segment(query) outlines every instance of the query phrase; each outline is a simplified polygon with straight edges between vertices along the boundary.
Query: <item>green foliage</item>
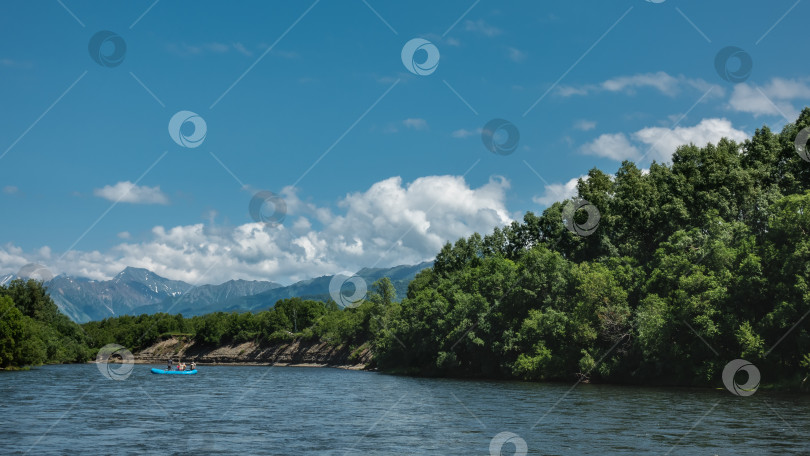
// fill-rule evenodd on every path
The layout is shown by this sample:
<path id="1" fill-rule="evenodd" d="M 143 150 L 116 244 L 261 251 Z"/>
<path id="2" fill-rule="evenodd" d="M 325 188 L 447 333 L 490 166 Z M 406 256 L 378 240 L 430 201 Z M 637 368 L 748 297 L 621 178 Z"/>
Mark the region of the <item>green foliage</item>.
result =
<path id="1" fill-rule="evenodd" d="M 41 283 L 33 280 L 14 280 L 6 286 L 0 286 L 0 368 L 11 368 L 48 363 L 80 362 L 88 359 L 90 353 L 86 341 L 86 337 L 81 328 L 59 312 L 57 307 L 50 298 Z"/>
<path id="2" fill-rule="evenodd" d="M 394 285 L 385 278 L 373 283 L 365 301 L 356 308 L 341 309 L 333 302 L 326 303 L 298 298 L 281 299 L 271 309 L 255 313 L 250 312 L 236 313 L 217 312 L 190 318 L 162 313 L 152 315 L 122 316 L 86 323 L 82 326 L 91 346 L 97 349 L 109 343 L 118 343 L 133 351 L 145 348 L 164 338 L 177 334 L 186 335 L 202 345 L 215 346 L 248 342 L 271 343 L 286 343 L 297 339 L 306 340 L 322 340 L 335 345 L 361 344 L 368 343 L 380 332 L 386 316 L 397 306 Z"/>
<path id="3" fill-rule="evenodd" d="M 787 125 L 779 135 L 763 128 L 742 145 L 725 139 L 714 145 L 678 147 L 670 165 L 653 163 L 647 173 L 624 161 L 614 177 L 595 169 L 578 183 L 578 195 L 598 207 L 602 218 L 596 232 L 584 238 L 568 231 L 562 224 L 563 202 L 552 205 L 539 216 L 528 212 L 523 219 L 483 237 L 477 233 L 442 247 L 431 270 L 422 271 L 409 286 L 407 297 L 389 314 L 386 326 L 375 338 L 376 359 L 382 368 L 428 375 L 488 376 L 533 380 L 585 378 L 596 381 L 678 384 L 685 385 L 716 383 L 724 365 L 733 358 L 744 357 L 772 376 L 795 378 L 810 365 L 810 330 L 806 324 L 797 325 L 810 309 L 810 166 L 797 155 L 793 142 L 799 130 L 810 125 L 810 109 L 805 109 L 795 125 Z"/>

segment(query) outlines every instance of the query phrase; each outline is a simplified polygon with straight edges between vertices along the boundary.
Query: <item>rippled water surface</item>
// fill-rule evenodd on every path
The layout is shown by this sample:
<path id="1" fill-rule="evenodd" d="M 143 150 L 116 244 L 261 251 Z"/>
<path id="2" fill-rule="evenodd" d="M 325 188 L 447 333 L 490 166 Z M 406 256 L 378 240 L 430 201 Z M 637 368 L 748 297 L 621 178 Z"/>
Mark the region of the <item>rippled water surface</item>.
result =
<path id="1" fill-rule="evenodd" d="M 151 375 L 149 365 L 136 365 L 127 379 L 115 382 L 103 376 L 95 364 L 48 366 L 21 372 L 0 372 L 0 454 L 258 454 L 289 455 L 312 454 L 382 454 L 489 455 L 503 440 L 502 454 L 511 455 L 524 444 L 529 455 L 676 454 L 718 455 L 745 454 L 810 454 L 809 397 L 761 392 L 749 397 L 736 397 L 724 390 L 663 389 L 555 384 L 418 379 L 335 369 L 233 366 L 202 366 L 196 376 Z"/>

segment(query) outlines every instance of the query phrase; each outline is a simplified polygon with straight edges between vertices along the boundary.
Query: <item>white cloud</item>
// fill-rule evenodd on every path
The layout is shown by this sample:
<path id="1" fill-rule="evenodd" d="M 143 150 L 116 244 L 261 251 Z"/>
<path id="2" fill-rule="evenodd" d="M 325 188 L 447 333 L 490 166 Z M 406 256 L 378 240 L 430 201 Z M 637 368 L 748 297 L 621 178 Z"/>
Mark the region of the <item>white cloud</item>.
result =
<path id="1" fill-rule="evenodd" d="M 586 87 L 562 86 L 558 86 L 556 90 L 557 94 L 563 97 L 568 97 L 576 95 L 584 95 L 588 94 L 590 86 Z"/>
<path id="2" fill-rule="evenodd" d="M 603 134 L 596 139 L 582 146 L 580 150 L 582 153 L 609 158 L 618 161 L 629 159 L 632 160 L 640 156 L 639 151 L 628 139 L 624 133 L 618 133 L 614 134 Z"/>
<path id="3" fill-rule="evenodd" d="M 577 186 L 579 179 L 588 180 L 587 174 L 579 177 L 571 179 L 564 183 L 557 183 L 545 185 L 544 194 L 542 195 L 533 197 L 532 201 L 542 206 L 549 206 L 558 201 L 562 201 L 577 195 Z"/>
<path id="4" fill-rule="evenodd" d="M 250 57 L 253 56 L 253 52 L 249 50 L 241 43 L 238 42 L 233 44 L 233 48 L 238 52 L 246 56 L 246 57 Z"/>
<path id="5" fill-rule="evenodd" d="M 574 125 L 574 128 L 581 131 L 588 131 L 593 129 L 596 127 L 597 123 L 595 121 L 583 120 L 585 119 L 577 121 Z"/>
<path id="6" fill-rule="evenodd" d="M 632 133 L 629 138 L 624 133 L 604 134 L 581 147 L 580 152 L 587 154 L 609 158 L 617 161 L 628 160 L 639 160 L 644 158 L 668 163 L 678 146 L 692 143 L 701 147 L 709 143 L 715 143 L 724 137 L 739 142 L 744 141 L 749 135 L 742 131 L 734 128 L 729 120 L 722 118 L 708 118 L 691 127 L 677 127 L 673 129 L 661 127 L 648 127 Z M 643 146 L 645 152 L 641 155 L 639 146 Z"/>
<path id="7" fill-rule="evenodd" d="M 673 96 L 678 92 L 679 80 L 664 72 L 658 72 L 656 73 L 638 74 L 630 76 L 624 76 L 604 81 L 601 85 L 602 89 L 612 92 L 632 92 L 636 89 L 641 88 L 653 88 L 669 96 Z"/>
<path id="8" fill-rule="evenodd" d="M 468 137 L 481 134 L 481 128 L 477 129 L 460 129 L 456 130 L 451 133 L 451 137 L 459 139 L 464 139 Z"/>
<path id="9" fill-rule="evenodd" d="M 131 238 L 131 234 L 128 231 L 118 232 L 117 236 L 122 239 L 129 239 Z"/>
<path id="10" fill-rule="evenodd" d="M 3 193 L 8 194 L 14 194 L 18 192 L 19 191 L 18 187 L 9 185 L 3 187 Z"/>
<path id="11" fill-rule="evenodd" d="M 507 54 L 508 58 L 514 62 L 519 63 L 525 60 L 527 55 L 526 53 L 515 48 L 509 47 L 507 49 Z"/>
<path id="12" fill-rule="evenodd" d="M 150 239 L 140 242 L 124 242 L 104 252 L 71 251 L 61 259 L 46 260 L 42 250 L 26 252 L 11 243 L 0 247 L 0 273 L 15 272 L 26 263 L 39 261 L 55 273 L 69 273 L 99 280 L 112 277 L 127 266 L 145 267 L 165 277 L 196 283 L 219 283 L 235 278 L 270 280 L 286 283 L 327 274 L 373 266 L 382 267 L 400 264 L 413 264 L 433 258 L 445 243 L 476 232 L 484 233 L 511 222 L 505 203 L 509 182 L 497 176 L 478 188 L 472 188 L 460 176 L 426 176 L 405 184 L 398 176 L 375 183 L 365 191 L 348 194 L 338 202 L 337 211 L 300 200 L 291 186 L 282 190 L 288 210 L 286 225 L 271 227 L 258 223 L 250 223 L 228 228 L 208 226 L 201 224 L 170 227 L 156 226 L 152 230 Z"/>
<path id="13" fill-rule="evenodd" d="M 469 20 L 465 21 L 465 30 L 468 31 L 482 34 L 488 37 L 493 37 L 498 35 L 503 32 L 499 29 L 486 23 L 483 19 L 478 19 L 480 20 L 474 21 Z"/>
<path id="14" fill-rule="evenodd" d="M 102 188 L 94 189 L 94 195 L 114 202 L 123 202 L 139 204 L 168 204 L 170 199 L 161 191 L 159 186 L 152 187 L 142 186 L 138 186 L 128 181 L 122 181 L 112 186 L 108 185 Z"/>
<path id="15" fill-rule="evenodd" d="M 702 148 L 709 143 L 716 143 L 724 137 L 741 143 L 750 136 L 744 132 L 734 128 L 729 120 L 722 118 L 703 119 L 698 125 L 690 127 L 678 127 L 674 129 L 658 127 L 645 128 L 633 134 L 634 139 L 645 144 L 650 152 L 648 156 L 660 162 L 669 162 L 673 154 L 679 145 L 694 144 Z"/>
<path id="16" fill-rule="evenodd" d="M 402 122 L 405 127 L 416 130 L 424 130 L 428 129 L 428 125 L 425 119 L 419 118 L 407 118 Z"/>
<path id="17" fill-rule="evenodd" d="M 688 78 L 682 75 L 675 77 L 663 71 L 653 73 L 645 73 L 619 77 L 607 80 L 597 84 L 591 84 L 579 86 L 561 86 L 557 88 L 557 94 L 561 96 L 566 97 L 602 92 L 618 92 L 633 95 L 640 89 L 652 89 L 670 97 L 674 97 L 680 94 L 684 89 L 691 88 L 705 93 L 711 89 L 710 97 L 718 97 L 723 96 L 725 92 L 723 88 L 717 85 L 709 83 L 701 79 Z"/>
<path id="18" fill-rule="evenodd" d="M 787 117 L 787 120 L 792 121 L 798 117 L 799 111 L 792 103 L 797 100 L 810 100 L 810 86 L 806 80 L 774 78 L 763 86 L 750 85 L 746 83 L 736 84 L 728 104 L 734 111 L 750 113 L 755 116 L 766 115 L 778 115 Z"/>

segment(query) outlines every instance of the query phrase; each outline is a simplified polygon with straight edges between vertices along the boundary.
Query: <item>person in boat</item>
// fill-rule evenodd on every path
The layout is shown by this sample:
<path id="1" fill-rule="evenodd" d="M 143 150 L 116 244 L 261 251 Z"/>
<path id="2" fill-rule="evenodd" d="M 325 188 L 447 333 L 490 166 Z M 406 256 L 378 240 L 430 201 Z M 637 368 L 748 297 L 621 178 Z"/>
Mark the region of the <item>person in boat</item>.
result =
<path id="1" fill-rule="evenodd" d="M 191 370 L 196 370 L 196 363 L 197 362 L 193 361 L 191 363 Z"/>
<path id="2" fill-rule="evenodd" d="M 172 362 L 171 358 L 168 359 L 167 370 L 171 371 L 172 369 Z"/>

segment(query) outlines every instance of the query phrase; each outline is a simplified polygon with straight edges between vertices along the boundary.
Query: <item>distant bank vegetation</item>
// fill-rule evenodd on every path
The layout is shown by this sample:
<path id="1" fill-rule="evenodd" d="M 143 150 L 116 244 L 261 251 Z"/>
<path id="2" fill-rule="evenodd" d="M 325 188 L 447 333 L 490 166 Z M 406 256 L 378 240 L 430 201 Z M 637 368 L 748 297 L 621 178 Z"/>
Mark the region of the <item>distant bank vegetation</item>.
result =
<path id="1" fill-rule="evenodd" d="M 578 185 L 578 196 L 597 208 L 601 216 L 594 233 L 584 236 L 566 229 L 562 222 L 566 202 L 556 203 L 538 215 L 528 212 L 522 220 L 483 236 L 477 233 L 442 248 L 433 267 L 420 272 L 409 286 L 407 295 L 399 303 L 387 278 L 374 283 L 365 302 L 353 309 L 339 309 L 335 304 L 286 298 L 265 312 L 236 314 L 216 313 L 190 318 L 163 314 L 119 317 L 77 326 L 61 317 L 35 282 L 15 282 L 0 291 L 1 332 L 0 351 L 3 366 L 83 360 L 105 343 L 118 343 L 136 351 L 171 333 L 184 333 L 203 343 L 213 345 L 252 340 L 270 343 L 303 338 L 372 348 L 376 365 L 385 370 L 424 375 L 505 378 L 532 380 L 583 380 L 638 384 L 717 385 L 724 365 L 735 358 L 743 358 L 758 366 L 765 384 L 799 388 L 810 371 L 810 261 L 810 164 L 798 155 L 793 141 L 801 129 L 810 127 L 810 110 L 805 108 L 797 122 L 776 133 L 764 127 L 741 145 L 724 139 L 715 145 L 679 147 L 670 164 L 653 164 L 644 172 L 631 162 L 624 162 L 613 177 L 595 168 Z M 580 224 L 587 214 L 580 211 L 573 215 Z"/>

